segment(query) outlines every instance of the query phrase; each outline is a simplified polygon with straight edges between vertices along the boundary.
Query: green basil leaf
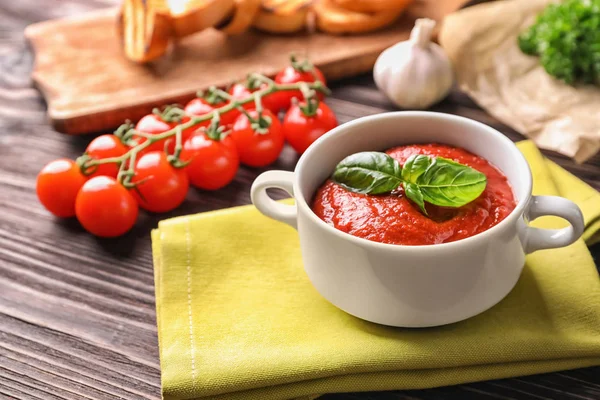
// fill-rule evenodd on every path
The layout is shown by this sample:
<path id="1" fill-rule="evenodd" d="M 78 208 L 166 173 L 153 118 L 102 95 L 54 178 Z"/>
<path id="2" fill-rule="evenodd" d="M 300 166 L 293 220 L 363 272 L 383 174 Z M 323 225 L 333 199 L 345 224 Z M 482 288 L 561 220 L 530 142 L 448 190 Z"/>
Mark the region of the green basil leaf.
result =
<path id="1" fill-rule="evenodd" d="M 412 155 L 407 159 L 402 168 L 401 176 L 404 181 L 409 182 L 416 182 L 419 177 L 424 173 L 431 164 L 433 162 L 433 158 L 425 155 Z"/>
<path id="2" fill-rule="evenodd" d="M 424 205 L 424 198 L 423 194 L 420 189 L 416 184 L 404 182 L 403 186 L 404 186 L 406 196 L 415 203 L 417 204 L 423 213 L 423 214 L 428 215 Z"/>
<path id="3" fill-rule="evenodd" d="M 406 196 L 416 204 L 423 213 L 427 215 L 424 202 L 447 207 L 460 207 L 471 202 L 481 195 L 487 184 L 487 179 L 484 174 L 474 169 L 445 158 L 422 155 L 413 155 L 405 163 L 403 168 L 398 162 L 388 155 L 381 152 L 361 152 L 347 157 L 338 164 L 332 177 L 333 181 L 341 185 L 350 191 L 363 194 L 381 194 L 391 192 L 403 183 Z"/>
<path id="4" fill-rule="evenodd" d="M 379 152 L 360 152 L 347 157 L 337 165 L 332 178 L 333 181 L 341 185 L 350 191 L 363 194 L 377 194 L 388 193 L 394 190 L 402 183 L 401 176 L 402 169 L 399 163 L 394 159 L 385 153 Z"/>
<path id="5" fill-rule="evenodd" d="M 449 207 L 460 207 L 469 203 L 479 197 L 486 187 L 487 179 L 484 174 L 472 168 L 441 157 L 432 158 L 428 156 L 419 155 L 411 157 L 407 161 L 407 165 L 410 161 L 411 168 L 416 172 L 402 174 L 409 178 L 406 181 L 417 185 L 422 193 L 424 201 L 435 205 Z M 428 162 L 421 158 L 426 158 L 430 160 L 428 165 L 423 172 L 424 165 Z"/>

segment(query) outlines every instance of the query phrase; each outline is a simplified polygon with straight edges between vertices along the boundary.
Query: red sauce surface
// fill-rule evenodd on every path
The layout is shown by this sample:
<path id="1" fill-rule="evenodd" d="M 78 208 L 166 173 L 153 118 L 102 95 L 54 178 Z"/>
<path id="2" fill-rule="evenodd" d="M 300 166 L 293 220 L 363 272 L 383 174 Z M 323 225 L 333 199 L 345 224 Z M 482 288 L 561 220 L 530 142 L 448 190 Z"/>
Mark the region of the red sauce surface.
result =
<path id="1" fill-rule="evenodd" d="M 479 198 L 463 207 L 455 208 L 440 207 L 425 203 L 429 217 L 422 214 L 416 205 L 405 197 L 402 187 L 391 194 L 383 195 L 364 195 L 351 192 L 329 180 L 318 189 L 311 208 L 322 220 L 340 230 L 355 236 L 382 243 L 408 245 L 418 245 L 437 244 L 455 241 L 481 233 L 502 221 L 515 207 L 514 197 L 506 177 L 486 160 L 463 149 L 439 144 L 425 144 L 402 146 L 390 149 L 386 152 L 402 165 L 412 154 L 420 154 L 444 157 L 469 166 L 485 174 L 488 180 L 486 188 Z"/>

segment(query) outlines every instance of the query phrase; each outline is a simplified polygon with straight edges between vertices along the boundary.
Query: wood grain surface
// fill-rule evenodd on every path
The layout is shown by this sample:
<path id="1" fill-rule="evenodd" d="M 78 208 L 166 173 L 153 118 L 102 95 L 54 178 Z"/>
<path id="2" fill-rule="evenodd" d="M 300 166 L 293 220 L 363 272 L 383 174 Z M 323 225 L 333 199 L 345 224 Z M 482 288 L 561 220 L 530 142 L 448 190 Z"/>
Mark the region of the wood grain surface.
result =
<path id="1" fill-rule="evenodd" d="M 29 78 L 34 58 L 23 36 L 23 29 L 30 23 L 56 17 L 76 14 L 113 4 L 106 0 L 44 0 L 42 8 L 38 0 L 0 0 L 0 399 L 76 400 L 85 399 L 160 399 L 160 376 L 155 318 L 152 264 L 149 233 L 160 219 L 249 203 L 249 186 L 260 170 L 243 168 L 234 182 L 224 190 L 212 193 L 192 190 L 183 206 L 172 213 L 161 215 L 143 215 L 135 229 L 124 237 L 110 240 L 99 240 L 87 234 L 72 220 L 64 221 L 53 218 L 38 204 L 35 194 L 35 177 L 40 168 L 50 160 L 60 157 L 77 157 L 92 138 L 67 136 L 56 133 L 47 121 L 45 104 Z M 600 367 L 557 373 L 418 391 L 326 395 L 323 400 L 388 400 L 541 399 L 600 400 Z M 335 83 L 329 103 L 342 122 L 394 109 L 375 88 L 369 75 Z M 520 140 L 521 136 L 492 119 L 462 94 L 455 92 L 434 110 L 462 115 L 492 125 L 514 140 Z M 576 165 L 564 157 L 547 153 L 551 158 L 600 190 L 600 156 L 583 165 Z M 280 160 L 273 168 L 292 169 L 298 157 L 287 147 Z M 591 249 L 597 260 L 600 256 L 600 245 Z"/>
<path id="2" fill-rule="evenodd" d="M 287 64 L 289 53 L 308 54 L 312 62 L 319 66 L 329 79 L 346 77 L 370 70 L 380 52 L 399 40 L 407 38 L 416 15 L 438 18 L 461 7 L 468 0 L 417 0 L 399 21 L 388 29 L 360 36 L 337 36 L 320 33 L 313 34 L 275 35 L 251 30 L 239 36 L 228 37 L 217 30 L 209 29 L 180 41 L 170 56 L 150 65 L 138 65 L 124 58 L 121 44 L 116 32 L 116 8 L 30 25 L 25 33 L 32 45 L 36 57 L 33 79 L 46 98 L 50 118 L 56 130 L 73 134 L 96 132 L 117 127 L 125 119 L 138 119 L 156 107 L 167 103 L 186 102 L 195 96 L 196 91 L 213 85 L 224 86 L 245 78 L 248 72 L 258 72 L 271 76 Z"/>

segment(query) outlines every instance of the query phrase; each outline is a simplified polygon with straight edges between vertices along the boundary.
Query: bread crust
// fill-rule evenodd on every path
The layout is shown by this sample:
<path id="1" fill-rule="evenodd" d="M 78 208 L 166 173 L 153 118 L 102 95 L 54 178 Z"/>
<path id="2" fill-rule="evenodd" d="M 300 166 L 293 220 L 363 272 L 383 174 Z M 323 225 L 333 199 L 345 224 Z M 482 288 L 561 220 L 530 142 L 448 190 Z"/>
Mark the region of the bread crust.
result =
<path id="1" fill-rule="evenodd" d="M 272 33 L 282 33 L 287 34 L 297 32 L 303 30 L 306 26 L 308 13 L 314 0 L 262 0 L 261 7 L 257 14 L 253 24 L 254 27 L 260 30 Z"/>
<path id="2" fill-rule="evenodd" d="M 374 31 L 385 27 L 393 23 L 403 12 L 405 8 L 374 13 L 364 13 L 349 10 L 338 5 L 332 0 L 320 0 L 314 7 L 318 29 L 324 32 L 335 34 L 356 34 Z"/>
<path id="3" fill-rule="evenodd" d="M 182 9 L 171 9 L 171 17 L 173 21 L 173 30 L 176 38 L 184 37 L 219 24 L 223 20 L 234 11 L 235 4 L 235 0 L 189 0 L 183 4 Z"/>
<path id="4" fill-rule="evenodd" d="M 243 33 L 250 27 L 251 27 L 256 15 L 261 7 L 261 0 L 235 0 L 235 7 L 230 18 L 223 27 L 219 27 L 220 30 L 228 35 L 237 35 Z"/>
<path id="5" fill-rule="evenodd" d="M 118 16 L 117 24 L 117 28 L 123 43 L 124 52 L 127 58 L 138 63 L 145 63 L 153 61 L 164 55 L 170 47 L 173 34 L 172 25 L 169 9 L 166 2 L 158 0 L 149 1 L 135 0 L 125 0 Z"/>
<path id="6" fill-rule="evenodd" d="M 334 0 L 335 4 L 348 10 L 364 13 L 376 13 L 386 11 L 403 10 L 414 0 Z"/>

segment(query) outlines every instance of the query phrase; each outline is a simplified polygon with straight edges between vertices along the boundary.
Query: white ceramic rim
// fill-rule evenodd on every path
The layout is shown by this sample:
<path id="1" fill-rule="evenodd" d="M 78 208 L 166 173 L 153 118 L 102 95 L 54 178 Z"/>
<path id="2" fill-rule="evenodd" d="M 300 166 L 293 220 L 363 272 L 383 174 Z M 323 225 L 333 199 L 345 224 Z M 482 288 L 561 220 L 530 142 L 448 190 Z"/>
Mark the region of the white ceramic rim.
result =
<path id="1" fill-rule="evenodd" d="M 294 170 L 294 195 L 296 206 L 301 208 L 313 222 L 321 226 L 332 234 L 361 246 L 368 246 L 384 250 L 405 251 L 415 252 L 422 251 L 450 250 L 482 240 L 490 239 L 490 237 L 506 228 L 522 215 L 532 196 L 532 177 L 530 168 L 524 156 L 510 139 L 495 129 L 485 124 L 465 117 L 437 112 L 423 111 L 396 111 L 362 117 L 340 125 L 318 139 L 310 146 L 300 158 Z M 447 243 L 419 245 L 402 245 L 377 242 L 355 236 L 337 229 L 319 218 L 307 203 L 298 183 L 301 177 L 301 171 L 305 161 L 316 148 L 328 142 L 338 140 L 350 131 L 348 129 L 356 125 L 367 124 L 373 120 L 389 118 L 393 119 L 399 116 L 416 117 L 430 119 L 457 120 L 471 125 L 483 134 L 493 136 L 504 142 L 509 149 L 515 162 L 519 164 L 518 168 L 523 171 L 523 177 L 526 181 L 526 195 L 518 201 L 516 206 L 510 214 L 501 222 L 485 231 L 470 237 Z M 512 190 L 514 185 L 509 181 Z"/>

